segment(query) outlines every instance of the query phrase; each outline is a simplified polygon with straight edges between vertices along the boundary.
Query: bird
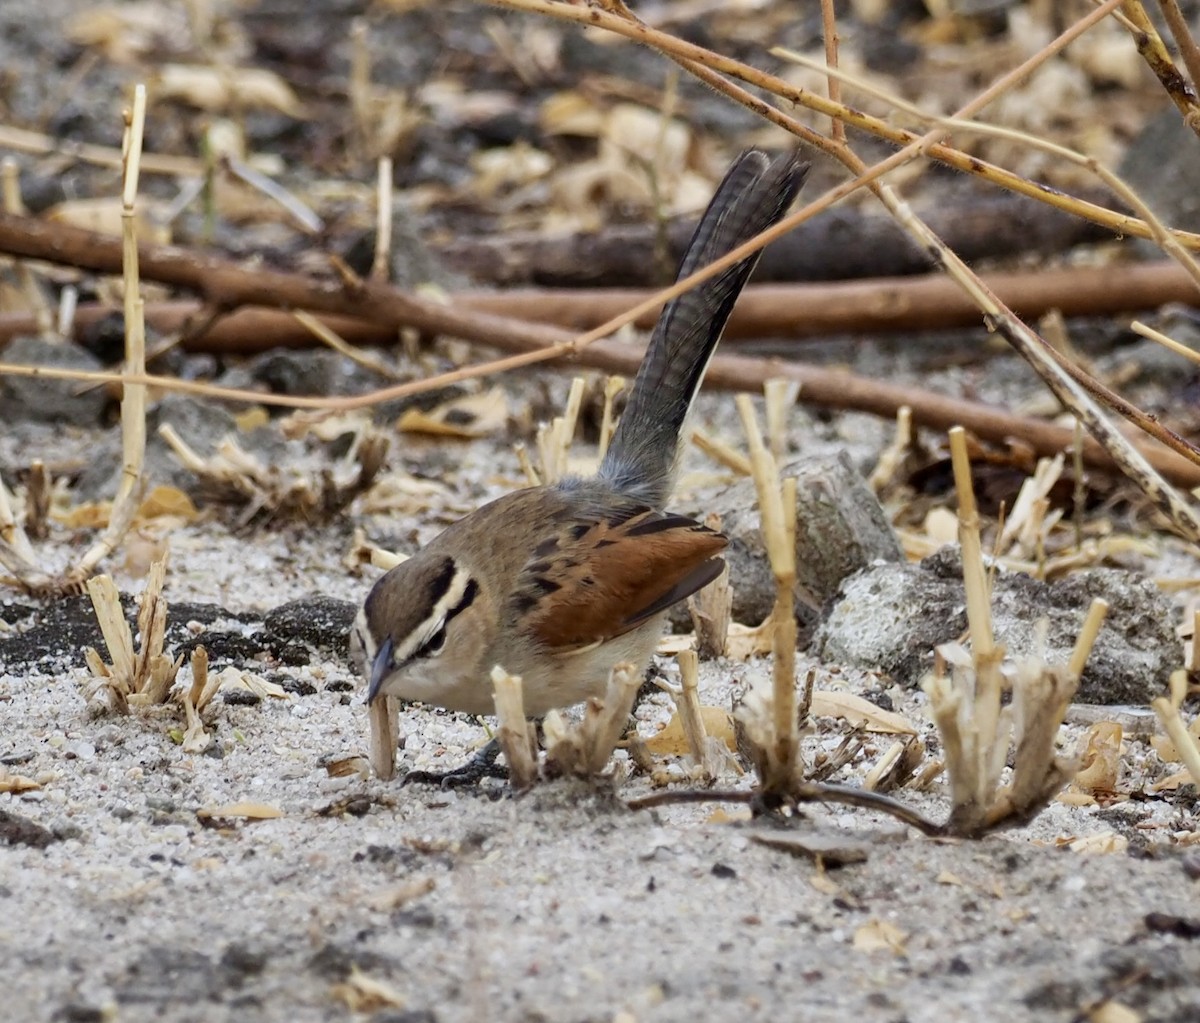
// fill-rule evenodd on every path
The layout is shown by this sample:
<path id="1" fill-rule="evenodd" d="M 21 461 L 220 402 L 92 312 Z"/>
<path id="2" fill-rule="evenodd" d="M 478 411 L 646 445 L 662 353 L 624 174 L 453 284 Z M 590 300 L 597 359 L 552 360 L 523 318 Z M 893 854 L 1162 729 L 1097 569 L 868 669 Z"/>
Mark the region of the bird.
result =
<path id="1" fill-rule="evenodd" d="M 572 476 L 502 496 L 466 515 L 373 583 L 351 630 L 351 651 L 367 679 L 367 703 L 385 695 L 476 715 L 494 714 L 491 672 L 494 665 L 522 678 L 525 711 L 533 719 L 604 693 L 612 667 L 624 661 L 644 672 L 656 648 L 668 609 L 714 580 L 723 571 L 726 536 L 698 521 L 665 509 L 676 480 L 681 436 L 702 379 L 734 305 L 759 258 L 757 251 L 668 302 L 659 317 L 612 440 L 594 477 Z M 696 226 L 677 275 L 681 281 L 779 221 L 789 209 L 809 170 L 794 150 L 773 157 L 751 148 L 734 160 Z M 467 782 L 492 771 L 498 748 L 494 742 L 468 766 L 449 772 L 410 772 L 405 781 Z"/>

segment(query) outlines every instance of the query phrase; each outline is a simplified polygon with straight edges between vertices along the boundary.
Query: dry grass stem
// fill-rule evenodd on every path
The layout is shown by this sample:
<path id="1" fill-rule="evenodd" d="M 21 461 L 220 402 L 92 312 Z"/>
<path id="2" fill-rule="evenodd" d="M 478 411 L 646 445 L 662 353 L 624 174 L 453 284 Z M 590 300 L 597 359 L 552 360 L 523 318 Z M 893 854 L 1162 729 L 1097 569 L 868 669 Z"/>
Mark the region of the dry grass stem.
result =
<path id="1" fill-rule="evenodd" d="M 134 378 L 146 375 L 144 304 L 140 291 L 136 204 L 146 108 L 146 88 L 139 83 L 135 88 L 132 109 L 128 112 L 123 140 L 122 222 L 125 353 L 123 372 Z M 88 578 L 100 562 L 119 547 L 130 527 L 140 503 L 145 449 L 146 384 L 127 382 L 123 386 L 121 405 L 122 473 L 107 527 L 99 538 L 67 574 L 67 581 L 78 583 Z"/>
<path id="2" fill-rule="evenodd" d="M 799 748 L 795 677 L 796 628 L 794 614 L 795 562 L 795 479 L 780 481 L 776 461 L 765 446 L 750 397 L 740 394 L 735 401 L 746 433 L 760 511 L 762 533 L 776 585 L 776 598 L 771 617 L 772 653 L 772 693 L 769 704 L 752 689 L 740 708 L 747 741 L 756 749 L 751 753 L 765 794 L 783 795 L 793 790 L 799 778 L 798 756 Z"/>
<path id="3" fill-rule="evenodd" d="M 525 715 L 523 697 L 523 683 L 521 677 L 508 674 L 499 666 L 494 666 L 491 675 L 498 726 L 496 736 L 508 764 L 510 781 L 513 791 L 520 792 L 528 789 L 536 780 L 538 772 L 536 734 Z"/>
<path id="4" fill-rule="evenodd" d="M 1200 353 L 1140 321 L 1135 319 L 1130 325 L 1131 330 L 1141 336 L 1153 341 L 1196 364 L 1200 364 Z"/>
<path id="5" fill-rule="evenodd" d="M 710 434 L 698 427 L 693 427 L 691 433 L 692 443 L 703 452 L 715 461 L 736 473 L 743 476 L 750 476 L 752 472 L 751 462 L 746 456 L 731 445 Z"/>
<path id="6" fill-rule="evenodd" d="M 1200 91 L 1200 49 L 1180 8 L 1177 0 L 1159 0 L 1159 5 L 1170 32 L 1180 52 L 1181 57 L 1190 77 L 1193 92 Z M 1194 123 L 1194 130 L 1200 127 Z"/>
<path id="7" fill-rule="evenodd" d="M 1185 123 L 1200 136 L 1200 107 L 1195 88 L 1188 83 L 1184 75 L 1180 73 L 1155 26 L 1139 0 L 1124 0 L 1121 11 L 1115 15 L 1118 21 L 1130 31 L 1139 54 L 1158 79 L 1166 92 L 1181 114 Z M 1191 38 L 1185 30 L 1183 38 Z"/>
<path id="8" fill-rule="evenodd" d="M 357 346 L 347 342 L 329 326 L 313 315 L 303 310 L 294 310 L 291 316 L 315 337 L 330 348 L 359 365 L 387 379 L 397 380 L 402 377 L 395 367 Z"/>
<path id="9" fill-rule="evenodd" d="M 585 777 L 594 777 L 603 771 L 619 741 L 628 721 L 641 679 L 634 666 L 624 661 L 612 669 L 604 699 L 591 698 L 587 701 L 582 721 L 570 724 L 556 711 L 549 712 L 543 721 L 543 732 L 545 737 L 547 769 L 552 773 Z"/>
<path id="10" fill-rule="evenodd" d="M 912 452 L 915 440 L 911 407 L 906 405 L 898 410 L 896 416 L 896 428 L 891 441 L 881 454 L 867 481 L 875 493 L 881 494 L 895 483 L 901 474 L 901 469 L 905 461 Z"/>
<path id="11" fill-rule="evenodd" d="M 393 186 L 392 181 L 393 165 L 391 156 L 380 156 L 378 164 L 377 185 L 376 233 L 376 246 L 370 276 L 372 280 L 383 281 L 390 280 L 392 232 Z"/>
<path id="12" fill-rule="evenodd" d="M 1194 785 L 1200 791 L 1200 747 L 1182 717 L 1180 709 L 1188 689 L 1188 673 L 1184 670 L 1178 670 L 1171 675 L 1169 697 L 1158 697 L 1151 701 L 1151 706 L 1175 747 L 1192 779 Z"/>

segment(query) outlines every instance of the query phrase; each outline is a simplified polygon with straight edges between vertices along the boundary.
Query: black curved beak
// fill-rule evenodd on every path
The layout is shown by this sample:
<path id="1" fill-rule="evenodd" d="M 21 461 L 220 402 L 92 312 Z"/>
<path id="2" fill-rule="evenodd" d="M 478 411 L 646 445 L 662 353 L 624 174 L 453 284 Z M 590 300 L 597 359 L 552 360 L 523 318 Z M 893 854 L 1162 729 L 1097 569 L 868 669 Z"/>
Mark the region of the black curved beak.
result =
<path id="1" fill-rule="evenodd" d="M 367 699 L 368 706 L 372 703 L 392 669 L 393 641 L 388 636 L 379 646 L 371 665 L 371 671 Z"/>

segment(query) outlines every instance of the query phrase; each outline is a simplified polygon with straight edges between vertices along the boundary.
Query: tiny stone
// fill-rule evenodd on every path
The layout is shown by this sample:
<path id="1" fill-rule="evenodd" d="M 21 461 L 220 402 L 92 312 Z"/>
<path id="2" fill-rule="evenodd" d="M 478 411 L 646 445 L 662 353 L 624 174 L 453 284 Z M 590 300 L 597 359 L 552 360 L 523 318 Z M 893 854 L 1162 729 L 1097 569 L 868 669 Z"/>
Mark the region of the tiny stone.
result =
<path id="1" fill-rule="evenodd" d="M 1195 850 L 1191 850 L 1183 855 L 1181 862 L 1185 875 L 1190 879 L 1195 880 L 1200 880 L 1200 851 Z"/>

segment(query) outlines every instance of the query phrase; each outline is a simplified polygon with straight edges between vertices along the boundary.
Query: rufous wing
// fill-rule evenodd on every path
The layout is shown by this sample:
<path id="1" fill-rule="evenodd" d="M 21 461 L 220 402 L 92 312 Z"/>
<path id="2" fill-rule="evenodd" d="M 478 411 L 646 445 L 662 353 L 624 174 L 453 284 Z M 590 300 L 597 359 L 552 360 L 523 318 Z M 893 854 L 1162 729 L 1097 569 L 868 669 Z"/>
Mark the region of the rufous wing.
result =
<path id="1" fill-rule="evenodd" d="M 621 635 L 705 586 L 719 575 L 725 563 L 719 556 L 728 543 L 724 535 L 684 516 L 649 509 L 633 516 L 575 523 L 547 539 L 524 570 L 517 590 L 528 632 L 553 652 L 567 652 L 593 646 Z"/>

